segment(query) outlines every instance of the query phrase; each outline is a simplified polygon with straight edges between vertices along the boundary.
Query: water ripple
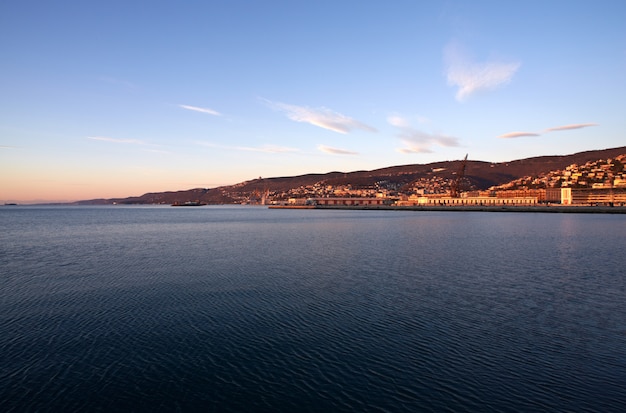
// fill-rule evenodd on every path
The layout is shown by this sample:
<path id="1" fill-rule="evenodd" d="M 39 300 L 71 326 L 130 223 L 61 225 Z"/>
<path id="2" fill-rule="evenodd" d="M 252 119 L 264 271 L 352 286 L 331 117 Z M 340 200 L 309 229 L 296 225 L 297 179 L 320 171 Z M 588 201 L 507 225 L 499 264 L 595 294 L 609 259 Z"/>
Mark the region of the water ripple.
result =
<path id="1" fill-rule="evenodd" d="M 626 402 L 622 388 L 626 378 L 626 328 L 625 279 L 617 272 L 624 252 L 620 237 L 625 225 L 621 217 L 466 214 L 327 211 L 277 211 L 209 208 L 191 211 L 164 209 L 68 209 L 32 210 L 35 216 L 14 216 L 1 236 L 0 259 L 0 406 L 2 411 L 366 411 L 389 412 L 412 411 L 618 411 Z"/>

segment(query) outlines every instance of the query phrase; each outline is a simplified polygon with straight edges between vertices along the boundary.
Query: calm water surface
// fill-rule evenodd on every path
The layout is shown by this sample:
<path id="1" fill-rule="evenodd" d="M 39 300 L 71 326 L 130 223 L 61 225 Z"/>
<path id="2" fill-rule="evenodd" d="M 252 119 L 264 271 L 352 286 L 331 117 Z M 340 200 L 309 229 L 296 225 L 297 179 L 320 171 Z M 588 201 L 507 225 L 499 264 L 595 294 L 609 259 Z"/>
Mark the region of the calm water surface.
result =
<path id="1" fill-rule="evenodd" d="M 0 207 L 0 411 L 133 411 L 402 412 L 406 411 L 501 412 L 537 411 L 618 412 L 626 407 L 626 217 L 618 215 L 381 211 L 285 210 L 247 207 Z"/>

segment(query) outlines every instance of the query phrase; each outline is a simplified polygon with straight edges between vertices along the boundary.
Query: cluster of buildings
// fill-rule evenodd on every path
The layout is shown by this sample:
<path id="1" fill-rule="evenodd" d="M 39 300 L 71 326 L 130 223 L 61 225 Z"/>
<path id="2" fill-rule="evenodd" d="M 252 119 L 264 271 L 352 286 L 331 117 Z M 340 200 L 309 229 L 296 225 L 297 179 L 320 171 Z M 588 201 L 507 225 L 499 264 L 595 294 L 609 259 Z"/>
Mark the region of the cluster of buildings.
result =
<path id="1" fill-rule="evenodd" d="M 569 187 L 574 188 L 579 188 L 590 187 L 594 189 L 599 188 L 622 188 L 626 187 L 626 171 L 623 164 L 626 163 L 626 155 L 621 155 L 613 159 L 603 161 L 589 162 L 584 165 L 571 165 L 567 167 L 560 178 L 560 186 L 563 188 Z"/>
<path id="2" fill-rule="evenodd" d="M 554 171 L 534 177 L 523 177 L 505 184 L 490 188 L 493 190 L 502 190 L 516 188 L 615 188 L 626 187 L 626 170 L 624 166 L 626 163 L 626 154 L 611 159 L 592 161 L 581 165 L 573 164 L 566 167 L 565 170 Z"/>
<path id="3" fill-rule="evenodd" d="M 436 195 L 431 196 L 413 195 L 400 199 L 392 204 L 399 206 L 531 206 L 557 204 L 564 205 L 626 206 L 626 186 L 618 188 L 559 188 L 512 190 L 465 192 L 458 198 Z"/>
<path id="4" fill-rule="evenodd" d="M 555 204 L 566 205 L 595 205 L 626 206 L 626 155 L 620 155 L 614 159 L 602 160 L 579 165 L 570 165 L 565 170 L 552 172 L 536 177 L 526 177 L 483 191 L 467 191 L 454 198 L 449 194 L 450 182 L 442 178 L 417 180 L 406 192 L 385 186 L 383 181 L 374 187 L 366 189 L 353 189 L 349 186 L 335 187 L 318 183 L 310 188 L 299 188 L 299 193 L 274 203 L 293 205 L 352 206 L 374 206 L 378 205 L 403 206 L 530 206 Z"/>
<path id="5" fill-rule="evenodd" d="M 380 193 L 373 197 L 324 197 L 290 198 L 285 202 L 274 202 L 274 204 L 292 205 L 347 206 L 397 206 L 401 207 L 424 206 L 531 206 L 557 204 L 564 205 L 626 206 L 626 187 L 621 188 L 560 188 L 517 190 L 486 191 L 464 192 L 458 197 L 452 197 L 447 194 L 416 194 L 388 197 Z"/>

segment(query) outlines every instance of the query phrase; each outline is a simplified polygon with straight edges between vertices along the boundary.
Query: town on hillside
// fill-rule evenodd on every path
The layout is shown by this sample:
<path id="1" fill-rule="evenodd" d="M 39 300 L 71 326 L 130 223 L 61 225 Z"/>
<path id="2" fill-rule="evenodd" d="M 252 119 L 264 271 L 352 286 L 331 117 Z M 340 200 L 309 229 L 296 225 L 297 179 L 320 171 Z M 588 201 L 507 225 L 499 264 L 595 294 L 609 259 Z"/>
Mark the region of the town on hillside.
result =
<path id="1" fill-rule="evenodd" d="M 180 206 L 194 206 L 212 204 L 237 204 L 302 207 L 309 206 L 395 206 L 400 207 L 477 205 L 481 206 L 524 205 L 597 205 L 626 206 L 626 146 L 559 156 L 546 156 L 496 163 L 473 160 L 444 161 L 428 164 L 418 164 L 395 166 L 369 171 L 341 172 L 270 178 L 259 178 L 232 185 L 213 188 L 198 188 L 178 191 L 150 193 L 135 197 L 78 201 L 81 205 L 108 204 L 160 204 Z"/>
<path id="2" fill-rule="evenodd" d="M 431 177 L 417 179 L 409 184 L 401 185 L 384 180 L 368 186 L 357 186 L 349 184 L 333 185 L 323 181 L 282 191 L 274 191 L 260 187 L 248 196 L 244 196 L 239 200 L 245 204 L 282 205 L 313 205 L 342 206 L 389 205 L 402 206 L 439 205 L 443 206 L 468 205 L 510 205 L 529 206 L 543 204 L 582 205 L 626 205 L 626 153 L 613 158 L 588 162 L 582 165 L 572 164 L 561 170 L 519 178 L 502 185 L 492 186 L 486 190 L 478 190 L 466 175 L 464 162 L 451 179 L 437 174 L 437 170 L 433 169 Z"/>

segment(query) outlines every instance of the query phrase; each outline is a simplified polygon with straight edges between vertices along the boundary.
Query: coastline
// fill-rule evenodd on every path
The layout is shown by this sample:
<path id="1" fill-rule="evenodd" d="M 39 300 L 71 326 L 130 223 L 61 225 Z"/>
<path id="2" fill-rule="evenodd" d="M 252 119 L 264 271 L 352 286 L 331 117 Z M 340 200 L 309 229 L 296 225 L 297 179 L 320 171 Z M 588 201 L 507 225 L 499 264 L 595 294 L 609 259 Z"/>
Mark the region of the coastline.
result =
<path id="1" fill-rule="evenodd" d="M 601 214 L 626 214 L 626 207 L 616 206 L 544 206 L 388 206 L 372 205 L 352 206 L 288 205 L 271 205 L 268 209 L 326 209 L 349 210 L 381 210 L 404 211 L 434 211 L 457 212 L 506 212 L 539 213 L 568 213 Z"/>

